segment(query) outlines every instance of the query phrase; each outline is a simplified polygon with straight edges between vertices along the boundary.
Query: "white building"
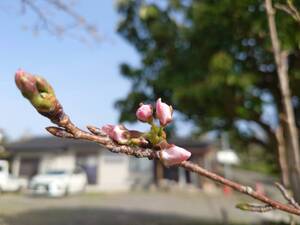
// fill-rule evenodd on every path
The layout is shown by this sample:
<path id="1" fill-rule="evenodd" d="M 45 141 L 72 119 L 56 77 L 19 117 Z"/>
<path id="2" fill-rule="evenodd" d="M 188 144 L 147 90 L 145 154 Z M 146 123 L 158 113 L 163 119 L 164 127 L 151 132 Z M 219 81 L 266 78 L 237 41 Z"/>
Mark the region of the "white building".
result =
<path id="1" fill-rule="evenodd" d="M 152 181 L 152 162 L 147 159 L 137 159 L 120 154 L 114 154 L 94 143 L 85 141 L 81 141 L 70 139 L 62 139 L 54 137 L 36 137 L 10 144 L 7 148 L 12 155 L 11 166 L 11 171 L 13 175 L 23 177 L 29 179 L 33 176 L 39 173 L 43 173 L 50 170 L 71 170 L 78 166 L 82 167 L 86 172 L 88 179 L 88 188 L 93 190 L 104 191 L 127 191 L 136 185 L 149 185 Z"/>
<path id="2" fill-rule="evenodd" d="M 13 175 L 29 179 L 33 176 L 39 173 L 43 173 L 50 170 L 71 170 L 79 166 L 85 170 L 88 178 L 88 189 L 98 191 L 127 191 L 136 188 L 146 188 L 153 184 L 159 184 L 161 180 L 170 180 L 184 184 L 192 184 L 197 187 L 203 187 L 204 181 L 201 177 L 177 167 L 164 168 L 157 160 L 151 161 L 147 159 L 139 159 L 125 155 L 112 153 L 97 144 L 92 142 L 69 139 L 63 139 L 50 136 L 46 137 L 36 137 L 9 144 L 6 148 L 11 154 L 11 171 Z M 191 160 L 199 164 L 208 169 L 213 170 L 213 163 L 215 158 L 214 149 L 211 144 L 193 140 L 182 139 L 170 140 L 171 142 L 192 152 Z"/>

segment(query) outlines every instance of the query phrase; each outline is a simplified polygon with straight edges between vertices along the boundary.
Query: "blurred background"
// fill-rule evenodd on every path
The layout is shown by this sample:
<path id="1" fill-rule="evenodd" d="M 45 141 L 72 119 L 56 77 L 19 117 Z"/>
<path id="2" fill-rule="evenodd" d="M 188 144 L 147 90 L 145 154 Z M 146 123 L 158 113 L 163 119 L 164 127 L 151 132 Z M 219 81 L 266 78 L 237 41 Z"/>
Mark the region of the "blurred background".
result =
<path id="1" fill-rule="evenodd" d="M 288 215 L 277 212 L 258 214 L 243 212 L 235 208 L 236 203 L 252 200 L 233 192 L 230 188 L 219 185 L 176 167 L 166 169 L 158 162 L 112 154 L 96 144 L 83 141 L 59 139 L 48 135 L 44 128 L 51 123 L 38 114 L 19 93 L 14 82 L 14 72 L 20 68 L 46 78 L 53 86 L 59 99 L 75 124 L 82 128 L 89 123 L 98 126 L 121 123 L 131 129 L 148 130 L 147 125 L 136 122 L 135 111 L 140 102 L 153 103 L 160 97 L 175 109 L 174 122 L 167 130 L 170 142 L 185 148 L 193 153 L 191 160 L 210 170 L 253 187 L 258 191 L 280 200 L 280 194 L 273 186 L 274 181 L 281 181 L 288 186 L 289 182 L 285 172 L 290 165 L 280 157 L 280 151 L 286 147 L 280 140 L 285 139 L 284 110 L 269 33 L 267 17 L 263 1 L 251 0 L 198 1 L 188 0 L 121 0 L 117 1 L 47 0 L 2 0 L 0 4 L 0 25 L 2 29 L 0 45 L 0 94 L 1 105 L 0 128 L 1 137 L 0 160 L 0 225 L 127 224 L 192 224 L 260 224 L 287 223 L 290 219 Z M 300 125 L 299 85 L 300 81 L 299 47 L 300 41 L 299 22 L 282 10 L 276 10 L 276 23 L 282 48 L 287 51 L 291 97 L 291 104 L 294 110 L 296 128 Z M 280 7 L 287 1 L 272 1 Z M 300 7 L 300 3 L 295 0 L 295 7 Z"/>

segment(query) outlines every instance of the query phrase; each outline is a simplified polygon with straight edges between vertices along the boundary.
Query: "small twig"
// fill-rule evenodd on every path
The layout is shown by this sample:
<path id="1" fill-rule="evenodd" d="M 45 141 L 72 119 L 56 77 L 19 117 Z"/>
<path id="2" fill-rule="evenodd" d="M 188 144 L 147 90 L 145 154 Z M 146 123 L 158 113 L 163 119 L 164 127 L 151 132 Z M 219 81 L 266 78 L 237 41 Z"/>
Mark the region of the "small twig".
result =
<path id="1" fill-rule="evenodd" d="M 287 189 L 280 184 L 281 183 L 276 182 L 275 185 L 280 191 L 283 196 L 288 202 L 290 204 L 296 208 L 300 209 L 300 205 L 297 203 L 293 197 L 289 195 Z"/>
<path id="2" fill-rule="evenodd" d="M 293 12 L 294 18 L 296 20 L 299 22 L 300 22 L 300 14 L 298 10 L 293 3 L 293 1 L 289 0 L 287 0 L 287 3 L 292 12 Z"/>
<path id="3" fill-rule="evenodd" d="M 299 12 L 292 2 L 293 1 L 287 1 L 287 5 L 278 3 L 274 5 L 276 9 L 278 9 L 285 12 L 290 15 L 293 19 L 299 23 L 300 23 L 300 14 Z"/>
<path id="4" fill-rule="evenodd" d="M 258 212 L 262 213 L 264 212 L 268 212 L 274 210 L 274 208 L 272 206 L 268 205 L 262 205 L 251 203 L 241 203 L 235 206 L 240 209 L 245 211 Z"/>
<path id="5" fill-rule="evenodd" d="M 49 4 L 50 3 L 58 9 L 61 10 L 72 17 L 73 17 L 74 20 L 77 21 L 79 26 L 83 27 L 86 31 L 88 33 L 96 40 L 98 41 L 102 40 L 102 38 L 99 34 L 96 27 L 86 22 L 85 18 L 80 15 L 70 8 L 67 4 L 63 3 L 63 1 L 59 0 L 48 0 Z"/>
<path id="6" fill-rule="evenodd" d="M 63 138 L 69 138 L 86 140 L 94 142 L 102 145 L 112 152 L 117 153 L 122 153 L 127 155 L 131 155 L 140 158 L 150 158 L 148 159 L 158 158 L 155 151 L 151 149 L 145 149 L 143 148 L 124 145 L 120 145 L 112 140 L 106 135 L 99 135 L 100 129 L 92 126 L 88 126 L 89 131 L 93 130 L 97 134 L 87 132 L 80 129 L 74 125 L 66 114 L 63 114 L 59 121 L 51 121 L 60 127 L 47 127 L 46 130 L 55 136 Z M 61 128 L 64 128 L 65 133 L 66 131 L 69 135 L 61 132 Z"/>
<path id="7" fill-rule="evenodd" d="M 27 8 L 37 15 L 38 19 L 34 27 L 36 31 L 43 29 L 47 30 L 50 33 L 54 35 L 59 37 L 64 34 L 64 36 L 68 34 L 77 39 L 81 41 L 85 41 L 84 35 L 75 35 L 78 34 L 74 32 L 70 33 L 71 30 L 77 27 L 82 28 L 85 32 L 87 34 L 94 40 L 98 42 L 103 40 L 104 38 L 98 31 L 97 27 L 88 22 L 85 18 L 75 11 L 73 7 L 61 0 L 45 0 L 46 6 L 40 6 L 39 1 L 31 0 L 20 0 L 23 8 L 24 13 L 26 8 Z M 71 24 L 61 23 L 55 19 L 53 15 L 49 15 L 48 10 L 49 8 L 53 8 L 58 11 L 63 13 L 71 19 Z"/>

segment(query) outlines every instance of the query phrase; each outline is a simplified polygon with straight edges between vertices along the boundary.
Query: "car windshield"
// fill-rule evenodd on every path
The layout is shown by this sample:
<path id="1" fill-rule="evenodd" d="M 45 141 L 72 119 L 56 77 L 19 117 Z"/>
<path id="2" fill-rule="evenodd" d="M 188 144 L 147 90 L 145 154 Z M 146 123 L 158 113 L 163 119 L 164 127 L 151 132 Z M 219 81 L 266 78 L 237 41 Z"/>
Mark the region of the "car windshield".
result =
<path id="1" fill-rule="evenodd" d="M 49 175 L 62 175 L 67 174 L 67 171 L 61 170 L 50 170 L 52 171 L 48 171 L 44 174 Z"/>

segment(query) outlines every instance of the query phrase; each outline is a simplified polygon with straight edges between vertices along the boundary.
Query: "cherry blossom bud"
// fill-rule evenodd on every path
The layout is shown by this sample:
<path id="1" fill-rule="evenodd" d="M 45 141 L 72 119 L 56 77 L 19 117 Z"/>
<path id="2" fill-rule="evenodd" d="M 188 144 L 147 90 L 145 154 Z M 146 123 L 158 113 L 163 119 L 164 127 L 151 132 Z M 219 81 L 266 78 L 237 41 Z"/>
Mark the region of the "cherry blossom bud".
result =
<path id="1" fill-rule="evenodd" d="M 165 126 L 172 121 L 172 117 L 173 111 L 172 107 L 161 101 L 161 98 L 159 98 L 156 103 L 156 116 L 159 120 L 161 125 L 164 126 Z"/>
<path id="2" fill-rule="evenodd" d="M 130 141 L 129 144 L 136 145 L 141 147 L 145 147 L 149 145 L 149 141 L 146 138 L 144 133 L 139 131 L 133 130 L 129 130 Z"/>
<path id="3" fill-rule="evenodd" d="M 54 127 L 50 126 L 52 127 L 47 127 L 46 130 L 53 135 L 57 137 L 64 138 L 74 138 L 74 135 L 73 135 L 64 129 L 58 127 Z"/>
<path id="4" fill-rule="evenodd" d="M 106 134 L 107 135 L 112 139 L 120 144 L 127 145 L 135 145 L 143 147 L 148 146 L 149 142 L 148 141 L 144 136 L 144 133 L 138 131 L 132 130 L 128 130 L 125 126 L 121 125 L 104 125 L 98 132 Z"/>
<path id="5" fill-rule="evenodd" d="M 26 74 L 23 70 L 20 69 L 16 72 L 15 77 L 15 81 L 17 86 L 20 90 L 24 97 L 25 97 L 29 99 L 38 94 L 38 91 L 36 87 L 36 81 L 34 76 L 30 74 Z"/>
<path id="6" fill-rule="evenodd" d="M 37 76 L 32 75 L 22 70 L 18 70 L 15 75 L 15 81 L 17 86 L 20 90 L 23 96 L 29 100 L 39 113 L 47 117 L 53 121 L 58 120 L 63 113 L 63 110 L 55 95 L 54 91 L 51 86 L 44 78 Z"/>
<path id="7" fill-rule="evenodd" d="M 105 133 L 112 139 L 120 144 L 127 144 L 129 140 L 129 132 L 127 128 L 125 126 L 121 125 L 106 125 L 102 127 L 101 130 Z"/>
<path id="8" fill-rule="evenodd" d="M 152 119 L 153 109 L 151 105 L 149 104 L 143 105 L 145 104 L 141 104 L 139 108 L 137 109 L 136 114 L 136 115 L 138 119 L 139 120 L 143 122 L 150 122 Z"/>
<path id="9" fill-rule="evenodd" d="M 160 150 L 158 153 L 158 156 L 165 166 L 171 166 L 179 164 L 184 161 L 188 160 L 190 158 L 191 154 L 190 152 L 182 148 L 172 144 L 169 148 Z"/>

